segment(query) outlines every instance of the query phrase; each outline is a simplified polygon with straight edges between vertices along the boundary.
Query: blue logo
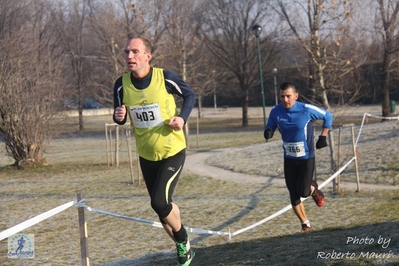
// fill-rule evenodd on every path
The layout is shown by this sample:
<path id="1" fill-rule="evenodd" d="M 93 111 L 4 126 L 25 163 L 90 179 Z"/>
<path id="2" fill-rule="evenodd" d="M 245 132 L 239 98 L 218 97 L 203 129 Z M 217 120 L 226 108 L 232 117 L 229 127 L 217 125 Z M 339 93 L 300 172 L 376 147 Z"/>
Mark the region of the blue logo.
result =
<path id="1" fill-rule="evenodd" d="M 8 258 L 34 258 L 34 235 L 32 234 L 17 234 L 10 237 L 9 236 L 8 243 Z"/>

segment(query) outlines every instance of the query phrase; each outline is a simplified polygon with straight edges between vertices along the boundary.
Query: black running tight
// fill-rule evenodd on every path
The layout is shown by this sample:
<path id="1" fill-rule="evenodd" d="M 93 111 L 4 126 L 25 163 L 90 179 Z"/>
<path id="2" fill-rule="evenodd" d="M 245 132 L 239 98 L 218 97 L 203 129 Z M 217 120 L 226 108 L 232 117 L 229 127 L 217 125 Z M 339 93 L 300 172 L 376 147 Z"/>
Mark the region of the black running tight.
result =
<path id="1" fill-rule="evenodd" d="M 300 197 L 307 198 L 310 194 L 310 187 L 313 176 L 315 161 L 315 157 L 303 160 L 296 160 L 292 159 L 284 158 L 284 170 L 286 185 L 289 191 L 292 206 L 296 206 L 301 203 Z"/>
<path id="2" fill-rule="evenodd" d="M 184 164 L 186 155 L 184 150 L 175 155 L 160 161 L 150 161 L 140 157 L 140 165 L 149 195 L 151 199 L 151 206 L 158 215 L 162 223 L 164 223 L 163 218 L 168 216 L 172 209 L 172 196 Z"/>

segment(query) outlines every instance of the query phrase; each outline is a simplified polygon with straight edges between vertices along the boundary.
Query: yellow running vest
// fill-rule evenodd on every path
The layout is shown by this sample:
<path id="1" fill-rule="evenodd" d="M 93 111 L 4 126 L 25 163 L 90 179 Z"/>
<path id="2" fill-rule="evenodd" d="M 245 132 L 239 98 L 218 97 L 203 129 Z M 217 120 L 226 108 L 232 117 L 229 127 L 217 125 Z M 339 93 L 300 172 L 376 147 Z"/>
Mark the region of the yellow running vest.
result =
<path id="1" fill-rule="evenodd" d="M 135 88 L 130 79 L 131 73 L 125 73 L 122 78 L 123 92 L 123 102 L 130 118 L 131 125 L 136 141 L 136 146 L 139 156 L 151 161 L 157 161 L 165 159 L 174 155 L 187 147 L 183 130 L 179 131 L 173 131 L 168 125 L 170 118 L 178 115 L 175 101 L 173 95 L 167 92 L 163 73 L 163 69 L 157 68 L 153 68 L 151 81 L 148 87 L 142 90 Z"/>

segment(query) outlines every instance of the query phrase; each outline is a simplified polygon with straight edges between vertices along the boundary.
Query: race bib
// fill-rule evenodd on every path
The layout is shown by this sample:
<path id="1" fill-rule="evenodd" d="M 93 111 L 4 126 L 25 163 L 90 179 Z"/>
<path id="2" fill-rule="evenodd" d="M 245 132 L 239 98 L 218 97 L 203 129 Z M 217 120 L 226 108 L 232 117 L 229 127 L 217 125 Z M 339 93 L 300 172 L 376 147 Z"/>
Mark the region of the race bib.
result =
<path id="1" fill-rule="evenodd" d="M 285 142 L 283 145 L 287 155 L 288 155 L 292 157 L 302 157 L 306 155 L 305 151 L 304 142 Z"/>
<path id="2" fill-rule="evenodd" d="M 140 106 L 130 107 L 130 115 L 132 122 L 136 128 L 149 128 L 158 126 L 163 124 L 162 116 L 161 113 L 160 108 L 158 104 L 150 104 L 152 105 Z"/>

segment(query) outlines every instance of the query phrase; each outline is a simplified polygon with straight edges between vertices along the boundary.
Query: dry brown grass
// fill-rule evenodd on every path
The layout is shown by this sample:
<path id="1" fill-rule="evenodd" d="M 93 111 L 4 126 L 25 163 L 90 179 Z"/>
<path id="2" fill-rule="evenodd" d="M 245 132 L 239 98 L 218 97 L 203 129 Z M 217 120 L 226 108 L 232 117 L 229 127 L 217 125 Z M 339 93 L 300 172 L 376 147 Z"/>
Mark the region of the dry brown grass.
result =
<path id="1" fill-rule="evenodd" d="M 399 261 L 399 198 L 397 189 L 388 191 L 374 190 L 357 192 L 347 191 L 337 196 L 326 190 L 326 205 L 318 209 L 311 200 L 305 202 L 308 214 L 316 231 L 306 234 L 299 232 L 299 225 L 291 210 L 277 218 L 236 236 L 229 241 L 227 237 L 191 234 L 192 245 L 197 254 L 191 265 L 397 265 Z M 150 208 L 147 194 L 144 185 L 130 184 L 130 172 L 127 162 L 126 144 L 121 145 L 121 167 L 108 167 L 105 154 L 105 139 L 103 131 L 104 118 L 86 119 L 87 125 L 85 134 L 70 133 L 55 141 L 49 148 L 47 158 L 50 166 L 19 171 L 5 167 L 0 168 L 0 190 L 2 203 L 0 207 L 0 231 L 4 230 L 57 206 L 76 199 L 76 189 L 82 189 L 87 206 L 133 217 L 157 221 L 156 216 Z M 286 188 L 278 185 L 256 184 L 239 184 L 183 173 L 176 189 L 174 200 L 180 206 L 184 224 L 190 227 L 210 230 L 235 231 L 259 221 L 289 204 Z M 175 265 L 174 245 L 161 229 L 87 211 L 89 239 L 89 254 L 92 265 Z M 73 207 L 23 231 L 35 235 L 35 258 L 27 260 L 7 259 L 7 240 L 0 241 L 0 265 L 80 265 L 79 229 L 78 227 L 77 208 Z M 195 135 L 190 136 L 190 152 L 235 145 L 239 146 L 263 142 L 257 130 L 233 130 L 221 132 L 211 125 L 201 133 L 197 148 Z M 355 254 L 354 259 L 318 259 L 319 252 L 330 253 L 335 252 Z M 374 238 L 373 244 L 359 244 L 347 243 L 347 237 Z M 367 253 L 380 255 L 393 254 L 389 259 L 374 259 L 360 256 Z M 377 242 L 380 236 L 391 241 L 385 249 Z"/>

